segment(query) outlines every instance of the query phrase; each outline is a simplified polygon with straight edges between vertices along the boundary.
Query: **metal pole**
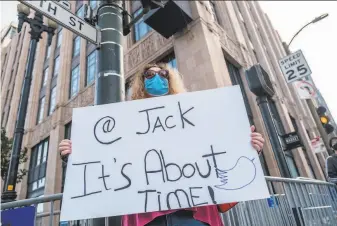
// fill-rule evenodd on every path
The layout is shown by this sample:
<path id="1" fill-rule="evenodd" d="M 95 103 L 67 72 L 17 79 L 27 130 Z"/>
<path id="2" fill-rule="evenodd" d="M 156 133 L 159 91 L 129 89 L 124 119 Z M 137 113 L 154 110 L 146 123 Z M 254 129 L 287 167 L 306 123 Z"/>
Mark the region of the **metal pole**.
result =
<path id="1" fill-rule="evenodd" d="M 98 52 L 98 74 L 96 78 L 95 105 L 98 105 L 119 102 L 124 100 L 124 93 L 123 88 L 124 84 L 123 57 L 123 49 L 122 42 L 123 38 L 122 11 L 118 6 L 119 1 L 113 1 L 104 1 L 99 7 L 97 12 L 98 20 L 98 26 L 101 31 L 101 35 L 100 46 Z"/>
<path id="2" fill-rule="evenodd" d="M 320 118 L 318 114 L 317 115 L 316 107 L 315 107 L 313 102 L 311 99 L 307 99 L 306 102 L 309 108 L 315 122 L 316 126 L 317 127 L 322 138 L 323 142 L 326 147 L 326 149 L 330 155 L 334 153 L 332 151 L 330 148 L 329 143 L 329 139 L 324 127 L 323 126 L 320 120 Z M 288 45 L 284 42 L 282 43 L 287 55 L 290 55 L 291 53 L 291 52 Z M 309 78 L 312 82 L 312 79 L 310 75 Z"/>
<path id="3" fill-rule="evenodd" d="M 14 133 L 13 148 L 12 152 L 5 185 L 5 190 L 2 195 L 2 202 L 7 202 L 14 201 L 17 196 L 15 189 L 17 180 L 17 175 L 19 163 L 19 158 L 22 145 L 26 115 L 27 110 L 31 84 L 34 60 L 37 44 L 41 36 L 42 30 L 41 28 L 43 24 L 42 15 L 36 11 L 33 24 L 31 24 L 32 29 L 30 33 L 31 34 L 30 49 L 28 59 L 28 63 L 26 69 L 21 95 L 16 123 L 16 127 Z"/>
<path id="4" fill-rule="evenodd" d="M 101 32 L 101 38 L 98 51 L 98 73 L 96 78 L 95 101 L 95 105 L 99 105 L 119 102 L 124 100 L 124 82 L 123 59 L 123 48 L 122 44 L 123 36 L 123 25 L 122 18 L 121 1 L 104 0 L 97 10 L 98 26 Z M 108 225 L 110 226 L 121 225 L 121 217 L 108 217 Z M 93 226 L 106 226 L 105 218 L 99 218 L 97 219 L 93 219 Z"/>
<path id="5" fill-rule="evenodd" d="M 284 177 L 291 178 L 291 175 L 289 170 L 287 164 L 285 156 L 283 152 L 283 149 L 279 140 L 279 137 L 273 122 L 267 96 L 260 96 L 262 97 L 257 97 L 257 103 L 260 109 L 263 119 L 265 125 L 269 136 L 272 147 L 274 154 L 276 160 L 281 173 L 281 176 Z"/>

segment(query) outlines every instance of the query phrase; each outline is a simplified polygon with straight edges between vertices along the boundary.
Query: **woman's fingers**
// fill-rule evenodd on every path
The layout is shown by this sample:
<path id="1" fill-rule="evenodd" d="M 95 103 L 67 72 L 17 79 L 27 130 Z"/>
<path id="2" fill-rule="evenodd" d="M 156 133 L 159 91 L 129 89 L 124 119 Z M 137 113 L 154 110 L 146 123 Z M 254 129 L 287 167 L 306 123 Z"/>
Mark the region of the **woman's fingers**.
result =
<path id="1" fill-rule="evenodd" d="M 66 155 L 71 154 L 71 150 L 69 149 L 61 151 L 61 155 L 63 156 Z"/>
<path id="2" fill-rule="evenodd" d="M 264 143 L 264 139 L 261 135 L 261 137 L 253 137 L 252 140 L 256 140 L 261 142 Z"/>
<path id="3" fill-rule="evenodd" d="M 252 140 L 252 144 L 254 147 L 254 149 L 256 145 L 258 147 L 255 149 L 260 150 L 263 148 L 263 142 L 262 142 L 258 140 Z"/>
<path id="4" fill-rule="evenodd" d="M 61 143 L 59 145 L 59 146 L 72 145 L 71 141 L 69 140 L 65 140 L 61 141 Z"/>
<path id="5" fill-rule="evenodd" d="M 251 127 L 251 132 L 253 133 L 255 130 L 255 126 L 253 124 Z"/>
<path id="6" fill-rule="evenodd" d="M 251 135 L 253 137 L 262 137 L 262 134 L 256 132 L 252 132 Z"/>
<path id="7" fill-rule="evenodd" d="M 60 153 L 61 152 L 65 150 L 69 150 L 72 148 L 69 146 L 60 146 L 59 149 Z"/>
<path id="8" fill-rule="evenodd" d="M 72 150 L 72 145 L 70 140 L 64 139 L 66 140 L 62 140 L 59 145 L 59 151 L 61 155 L 61 156 L 65 156 L 66 155 L 71 154 Z"/>

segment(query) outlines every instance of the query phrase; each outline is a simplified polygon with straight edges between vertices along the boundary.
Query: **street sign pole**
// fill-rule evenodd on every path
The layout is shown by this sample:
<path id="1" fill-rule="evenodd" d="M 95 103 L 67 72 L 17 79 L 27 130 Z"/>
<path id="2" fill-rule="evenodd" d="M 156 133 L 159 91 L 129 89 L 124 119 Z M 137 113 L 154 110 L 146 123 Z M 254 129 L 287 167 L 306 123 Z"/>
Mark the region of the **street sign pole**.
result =
<path id="1" fill-rule="evenodd" d="M 334 153 L 330 150 L 329 142 L 329 139 L 327 134 L 324 128 L 316 111 L 316 107 L 315 107 L 312 99 L 306 99 L 306 102 L 312 115 L 316 125 L 317 129 L 318 129 L 321 136 L 326 149 L 330 155 Z M 287 55 L 290 55 L 291 53 L 291 52 L 288 45 L 284 42 L 282 43 Z M 311 75 L 312 74 L 308 75 L 309 79 L 312 81 Z"/>
<path id="2" fill-rule="evenodd" d="M 95 104 L 98 105 L 119 102 L 124 100 L 123 89 L 124 78 L 123 63 L 123 48 L 122 43 L 123 35 L 122 10 L 118 1 L 107 0 L 102 2 L 102 4 L 98 7 L 97 14 L 98 26 L 101 32 L 101 36 L 98 51 L 98 71 L 96 79 Z"/>
<path id="3" fill-rule="evenodd" d="M 282 177 L 291 178 L 291 176 L 286 160 L 282 145 L 281 144 L 279 138 L 279 136 L 276 129 L 272 118 L 267 96 L 258 96 L 256 100 L 261 112 L 266 129 L 269 136 L 270 140 L 277 164 L 279 166 L 280 172 Z"/>
<path id="4" fill-rule="evenodd" d="M 98 71 L 95 84 L 95 105 L 99 105 L 119 102 L 124 100 L 124 82 L 123 59 L 123 48 L 122 44 L 123 36 L 123 32 L 122 9 L 120 5 L 121 1 L 105 0 L 100 5 L 97 10 L 97 24 L 100 30 L 100 37 L 98 45 L 98 60 L 97 65 Z M 107 225 L 112 226 L 117 226 L 121 225 L 121 219 L 120 215 L 115 217 L 93 219 L 93 226 Z"/>
<path id="5" fill-rule="evenodd" d="M 14 134 L 13 147 L 10 162 L 6 179 L 4 191 L 1 196 L 2 202 L 10 202 L 15 200 L 17 196 L 15 188 L 16 188 L 18 167 L 19 167 L 19 159 L 24 133 L 24 128 L 27 110 L 32 78 L 33 69 L 34 65 L 34 60 L 36 52 L 37 44 L 42 37 L 41 35 L 43 32 L 47 32 L 53 37 L 55 28 L 49 27 L 43 25 L 43 18 L 42 13 L 36 12 L 33 19 L 29 18 L 21 12 L 19 12 L 19 20 L 29 23 L 31 28 L 30 35 L 31 38 L 30 43 L 30 49 L 28 57 L 28 62 L 26 68 L 23 85 L 22 88 L 17 117 Z M 18 31 L 20 31 L 22 27 L 18 26 Z"/>

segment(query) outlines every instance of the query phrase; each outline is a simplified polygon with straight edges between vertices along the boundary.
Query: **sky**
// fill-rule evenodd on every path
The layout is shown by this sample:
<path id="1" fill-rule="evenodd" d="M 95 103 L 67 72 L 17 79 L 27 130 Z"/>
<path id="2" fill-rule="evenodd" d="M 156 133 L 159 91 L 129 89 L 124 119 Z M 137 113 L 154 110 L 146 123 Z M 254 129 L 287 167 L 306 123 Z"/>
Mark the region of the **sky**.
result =
<path id="1" fill-rule="evenodd" d="M 303 26 L 317 17 L 325 13 L 329 13 L 328 17 L 318 22 L 307 27 L 295 38 L 290 47 L 290 51 L 294 52 L 301 49 L 305 57 L 312 72 L 312 77 L 317 87 L 320 91 L 325 100 L 334 119 L 337 121 L 337 69 L 336 71 L 337 61 L 337 1 L 259 1 L 263 11 L 267 13 L 274 27 L 279 33 L 283 41 L 289 43 L 294 34 Z"/>
<path id="2" fill-rule="evenodd" d="M 274 27 L 279 33 L 283 41 L 288 43 L 294 34 L 304 25 L 316 17 L 329 12 L 329 16 L 323 20 L 309 26 L 300 33 L 294 40 L 290 47 L 291 52 L 301 49 L 312 71 L 312 77 L 317 87 L 325 99 L 334 118 L 337 122 L 337 72 L 336 68 L 337 64 L 337 1 L 259 1 L 262 8 L 268 15 Z M 1 23 L 1 29 L 12 21 L 17 21 L 17 13 L 16 8 L 17 2 L 13 1 L 1 1 L 0 5 Z"/>

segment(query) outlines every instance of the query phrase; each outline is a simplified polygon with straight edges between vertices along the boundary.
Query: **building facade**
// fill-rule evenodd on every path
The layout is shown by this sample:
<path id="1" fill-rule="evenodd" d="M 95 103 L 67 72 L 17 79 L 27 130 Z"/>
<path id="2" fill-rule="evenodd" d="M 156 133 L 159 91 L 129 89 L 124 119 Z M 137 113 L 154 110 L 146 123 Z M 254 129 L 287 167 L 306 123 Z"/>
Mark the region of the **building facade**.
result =
<path id="1" fill-rule="evenodd" d="M 186 29 L 167 39 L 161 36 L 141 21 L 137 22 L 128 36 L 124 38 L 124 71 L 126 101 L 130 96 L 129 86 L 134 74 L 146 64 L 156 62 L 166 62 L 180 73 L 187 89 L 191 91 L 203 90 L 240 84 L 245 103 L 249 120 L 266 139 L 265 147 L 261 160 L 265 174 L 273 176 L 281 176 L 274 153 L 282 150 L 273 150 L 255 96 L 250 92 L 244 72 L 253 65 L 259 63 L 268 73 L 276 93 L 269 104 L 277 128 L 280 134 L 297 131 L 301 138 L 304 147 L 284 151 L 292 177 L 306 177 L 325 180 L 324 169 L 324 159 L 327 153 L 314 153 L 309 141 L 319 134 L 306 103 L 298 98 L 293 86 L 286 83 L 279 67 L 278 60 L 286 55 L 280 37 L 273 27 L 268 17 L 262 10 L 258 3 L 253 1 L 190 1 L 185 5 L 191 13 L 193 20 Z M 22 167 L 29 169 L 29 174 L 17 187 L 19 199 L 48 195 L 62 192 L 65 168 L 59 156 L 58 145 L 62 139 L 71 137 L 72 108 L 94 105 L 94 96 L 97 52 L 94 45 L 64 28 L 60 27 L 56 30 L 51 46 L 47 47 L 47 34 L 39 41 L 34 64 L 33 77 L 25 128 L 24 145 L 29 151 L 29 160 Z M 25 23 L 21 32 L 14 36 L 7 48 L 3 49 L 5 56 L 1 60 L 1 101 L 2 117 L 1 126 L 6 128 L 8 135 L 12 136 L 14 131 L 21 91 L 29 49 L 30 27 Z M 87 1 L 71 1 L 73 12 L 83 18 L 83 3 L 88 3 L 94 8 L 98 6 L 98 1 Z M 129 12 L 136 16 L 142 11 L 140 2 L 127 1 Z M 39 211 L 48 211 L 49 205 L 39 206 Z"/>
<path id="2" fill-rule="evenodd" d="M 6 47 L 10 42 L 13 37 L 17 32 L 17 26 L 13 21 L 11 24 L 5 27 L 1 30 L 1 49 Z"/>

